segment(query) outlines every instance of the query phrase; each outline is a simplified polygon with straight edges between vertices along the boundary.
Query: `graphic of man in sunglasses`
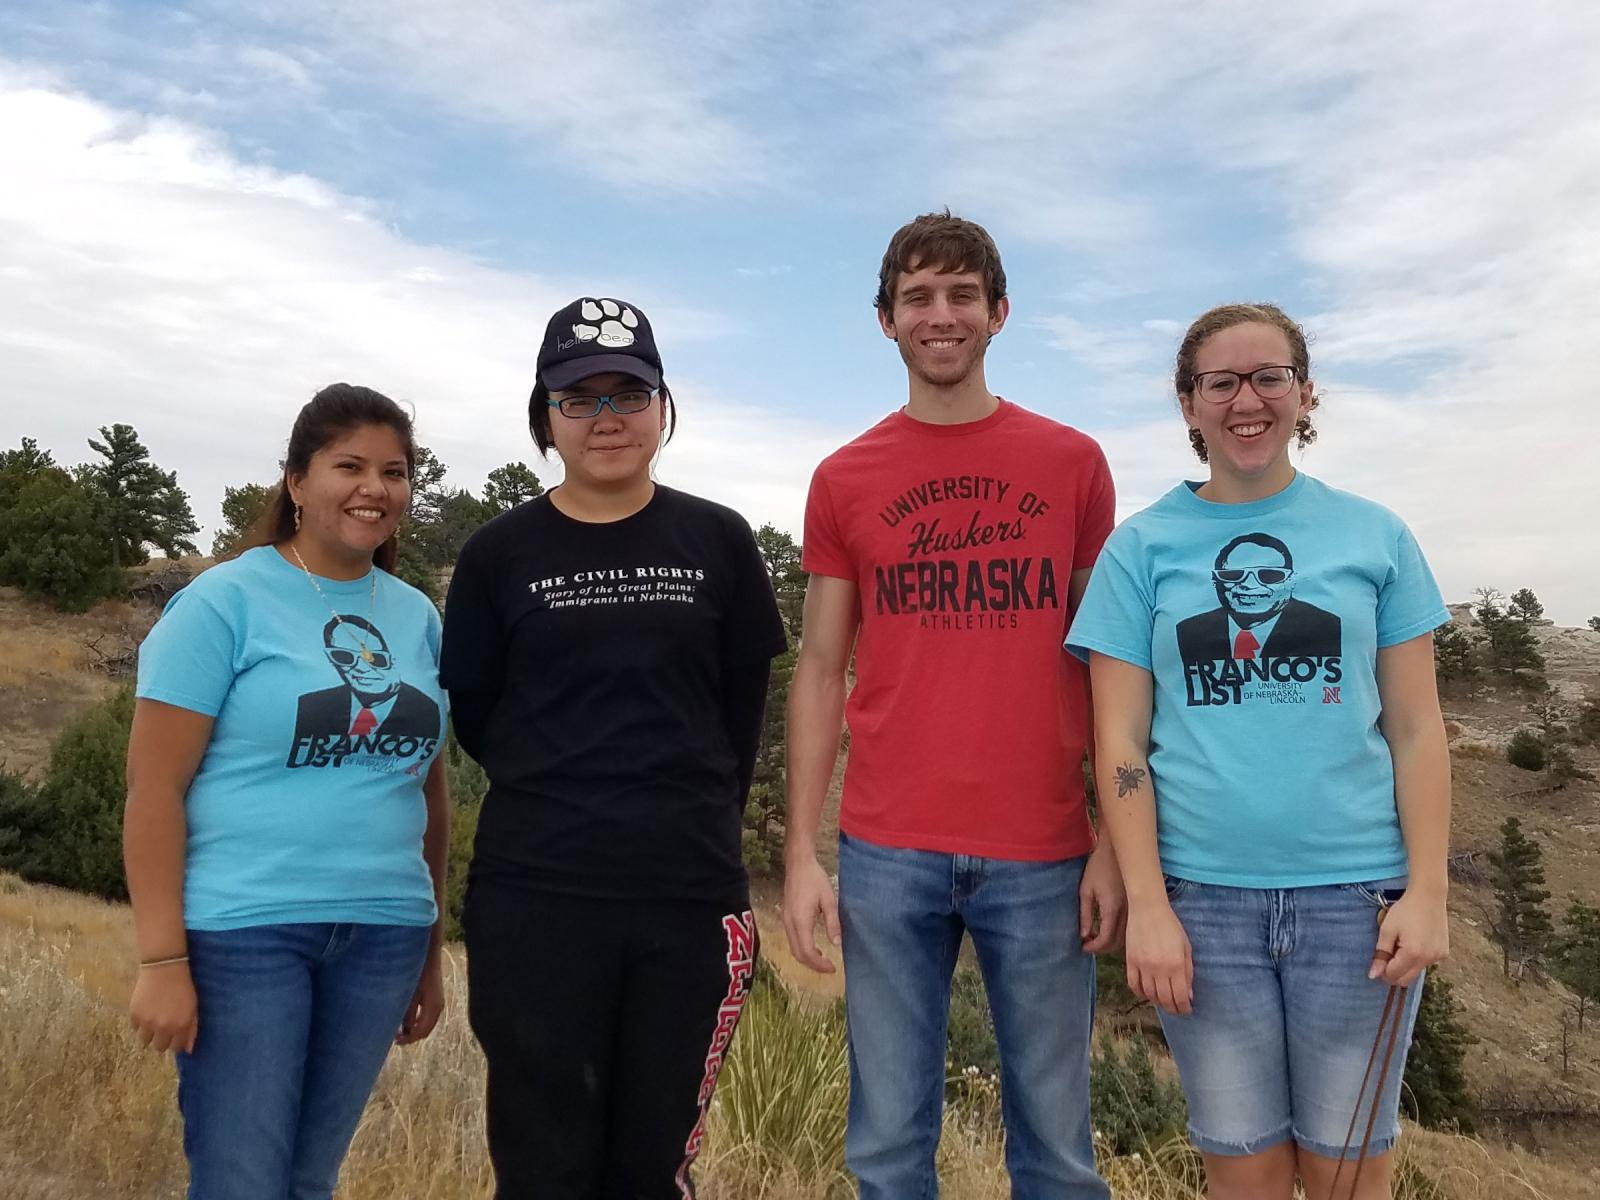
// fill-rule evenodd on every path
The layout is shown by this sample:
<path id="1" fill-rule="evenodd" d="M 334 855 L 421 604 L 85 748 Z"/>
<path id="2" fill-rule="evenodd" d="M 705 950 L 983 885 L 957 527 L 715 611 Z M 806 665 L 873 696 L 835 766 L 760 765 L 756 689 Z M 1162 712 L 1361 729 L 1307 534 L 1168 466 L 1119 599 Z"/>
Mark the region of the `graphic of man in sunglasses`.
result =
<path id="1" fill-rule="evenodd" d="M 1341 656 L 1341 624 L 1339 616 L 1293 597 L 1295 574 L 1292 555 L 1286 543 L 1268 534 L 1257 532 L 1239 536 L 1224 546 L 1215 561 L 1211 577 L 1221 606 L 1177 623 L 1180 656 L 1186 665 L 1224 661 L 1247 662 L 1264 659 L 1314 659 Z"/>
<path id="2" fill-rule="evenodd" d="M 330 750 L 337 765 L 347 753 L 404 757 L 415 754 L 422 744 L 441 735 L 439 708 L 425 693 L 401 680 L 398 666 L 381 631 L 365 618 L 349 615 L 328 622 L 323 631 L 324 653 L 342 680 L 341 686 L 303 694 L 298 701 L 295 737 L 296 751 L 313 750 L 308 760 L 300 753 L 293 754 L 289 765 L 325 765 Z"/>

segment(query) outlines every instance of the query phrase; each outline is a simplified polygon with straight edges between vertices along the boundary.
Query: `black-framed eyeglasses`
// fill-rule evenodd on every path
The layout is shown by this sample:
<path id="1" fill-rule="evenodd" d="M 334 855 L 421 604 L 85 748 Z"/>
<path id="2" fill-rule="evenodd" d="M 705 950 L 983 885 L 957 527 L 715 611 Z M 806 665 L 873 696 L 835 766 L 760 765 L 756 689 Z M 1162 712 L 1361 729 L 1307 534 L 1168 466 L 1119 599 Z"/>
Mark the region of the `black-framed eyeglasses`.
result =
<path id="1" fill-rule="evenodd" d="M 632 389 L 608 395 L 571 395 L 558 401 L 552 398 L 547 401 L 548 405 L 559 410 L 563 416 L 576 419 L 592 418 L 598 416 L 603 407 L 609 407 L 616 415 L 628 415 L 646 410 L 660 393 L 660 388 L 646 389 Z"/>
<path id="2" fill-rule="evenodd" d="M 1292 570 L 1287 568 L 1263 567 L 1253 567 L 1242 569 L 1232 569 L 1222 568 L 1213 570 L 1213 578 L 1219 583 L 1230 586 L 1242 583 L 1250 576 L 1254 575 L 1259 585 L 1272 586 L 1285 582 L 1292 574 Z"/>
<path id="3" fill-rule="evenodd" d="M 1293 388 L 1299 373 L 1296 367 L 1289 365 L 1266 365 L 1244 373 L 1223 370 L 1200 372 L 1194 376 L 1193 394 L 1213 403 L 1225 403 L 1235 399 L 1245 381 L 1249 382 L 1256 395 L 1263 400 L 1279 399 L 1287 395 Z"/>
<path id="4" fill-rule="evenodd" d="M 392 664 L 391 655 L 383 651 L 367 651 L 365 655 L 360 652 L 331 647 L 325 651 L 331 662 L 341 668 L 351 668 L 364 661 L 374 668 L 380 670 L 387 670 Z"/>

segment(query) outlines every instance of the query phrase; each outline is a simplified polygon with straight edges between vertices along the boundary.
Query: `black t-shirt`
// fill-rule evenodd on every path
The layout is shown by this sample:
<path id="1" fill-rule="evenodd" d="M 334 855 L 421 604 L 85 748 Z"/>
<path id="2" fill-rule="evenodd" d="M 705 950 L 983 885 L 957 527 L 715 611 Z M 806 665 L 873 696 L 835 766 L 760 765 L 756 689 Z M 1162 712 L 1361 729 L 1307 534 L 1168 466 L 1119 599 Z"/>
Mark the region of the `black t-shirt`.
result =
<path id="1" fill-rule="evenodd" d="M 770 582 L 748 523 L 729 508 L 658 485 L 646 507 L 622 521 L 599 524 L 574 521 L 543 495 L 488 522 L 467 541 L 454 573 L 446 609 L 440 678 L 462 710 L 479 714 L 473 749 L 490 778 L 469 875 L 544 891 L 609 897 L 738 900 L 748 889 L 741 856 L 743 794 L 733 728 L 759 723 L 759 692 L 750 715 L 727 713 L 728 680 L 765 667 L 787 645 Z"/>

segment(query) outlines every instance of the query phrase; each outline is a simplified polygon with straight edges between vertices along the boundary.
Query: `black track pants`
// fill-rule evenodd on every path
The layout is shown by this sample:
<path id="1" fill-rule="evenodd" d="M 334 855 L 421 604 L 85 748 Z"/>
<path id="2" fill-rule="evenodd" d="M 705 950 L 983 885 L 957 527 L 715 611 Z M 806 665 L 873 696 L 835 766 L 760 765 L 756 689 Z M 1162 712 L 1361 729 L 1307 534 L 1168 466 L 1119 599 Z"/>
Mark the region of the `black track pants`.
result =
<path id="1" fill-rule="evenodd" d="M 607 900 L 533 892 L 479 880 L 469 890 L 463 922 L 468 959 L 470 1023 L 487 1059 L 487 1117 L 489 1148 L 498 1181 L 497 1200 L 678 1200 L 694 1196 L 688 1169 L 699 1149 L 711 1093 L 751 984 L 756 948 L 755 920 L 746 909 L 677 902 Z"/>

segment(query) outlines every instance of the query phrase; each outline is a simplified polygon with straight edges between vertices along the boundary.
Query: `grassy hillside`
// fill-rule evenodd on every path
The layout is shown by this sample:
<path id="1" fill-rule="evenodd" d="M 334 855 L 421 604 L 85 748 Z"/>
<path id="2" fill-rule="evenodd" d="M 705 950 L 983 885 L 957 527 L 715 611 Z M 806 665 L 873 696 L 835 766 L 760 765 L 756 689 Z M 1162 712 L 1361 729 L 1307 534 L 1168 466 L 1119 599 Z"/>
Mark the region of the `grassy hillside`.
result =
<path id="1" fill-rule="evenodd" d="M 1504 743 L 1527 718 L 1531 693 L 1504 681 L 1447 686 L 1443 698 L 1452 745 L 1455 793 L 1454 850 L 1463 854 L 1451 896 L 1453 955 L 1441 968 L 1478 1043 L 1467 1052 L 1471 1089 L 1490 1110 L 1484 1136 L 1497 1147 L 1420 1135 L 1410 1139 L 1411 1195 L 1600 1196 L 1600 1120 L 1571 1113 L 1600 1113 L 1600 1017 L 1562 1039 L 1571 997 L 1555 983 L 1506 981 L 1486 924 L 1492 903 L 1483 853 L 1496 844 L 1500 822 L 1514 814 L 1544 853 L 1552 911 L 1558 920 L 1570 895 L 1600 905 L 1600 784 L 1578 781 L 1559 789 L 1505 761 Z M 4 1195 L 149 1196 L 172 1195 L 182 1174 L 169 1064 L 132 1051 L 122 1017 L 132 955 L 124 910 L 0 878 L 0 1179 L 25 1190 Z M 734 1056 L 706 1157 L 706 1196 L 822 1196 L 838 1183 L 841 1043 L 835 1025 L 806 1025 L 804 1013 L 828 1010 L 842 993 L 843 975 L 816 977 L 789 958 L 777 918 L 778 888 L 769 881 L 756 887 L 765 957 L 798 1000 L 755 1005 Z M 357 1145 L 346 1195 L 486 1196 L 479 1103 L 480 1067 L 456 995 L 456 1015 L 426 1047 L 395 1055 Z M 125 647 L 149 625 L 151 610 L 114 602 L 81 616 L 64 616 L 0 587 L 0 763 L 37 776 L 56 730 L 112 686 L 100 659 Z M 999 1131 L 990 1113 L 953 1110 L 946 1135 L 950 1196 L 1003 1195 Z M 728 1120 L 746 1063 L 772 1071 L 804 1069 L 830 1119 L 804 1131 L 746 1102 L 739 1121 Z M 1600 685 L 1600 632 L 1540 628 L 1552 682 L 1571 700 Z M 1107 1159 L 1130 1197 L 1194 1195 L 1191 1158 L 1174 1147 L 1139 1159 Z M 1154 1028 L 1152 1012 L 1134 1011 L 1119 1015 L 1121 1025 Z M 1600 752 L 1582 746 L 1578 764 L 1600 775 Z M 1449 1184 L 1443 1192 L 1417 1191 L 1423 1180 Z"/>
<path id="2" fill-rule="evenodd" d="M 132 936 L 127 909 L 0 876 L 0 1175 L 8 1199 L 165 1200 L 182 1194 L 183 1170 L 171 1059 L 138 1048 L 127 1027 L 122 1005 L 131 978 Z M 815 1200 L 847 1193 L 841 1167 L 845 1079 L 842 1029 L 835 1005 L 799 995 L 769 975 L 758 985 L 719 1090 L 699 1175 L 705 1200 Z M 339 1193 L 342 1200 L 485 1200 L 492 1192 L 481 1127 L 482 1063 L 464 1022 L 464 970 L 453 950 L 448 969 L 450 1001 L 446 1019 L 427 1043 L 392 1053 L 355 1141 Z M 1489 1200 L 1501 1197 L 1572 1200 L 1593 1194 L 1593 1180 L 1523 1152 L 1408 1128 L 1401 1153 L 1400 1200 Z M 946 1196 L 961 1200 L 1006 1196 L 1000 1136 L 990 1107 L 956 1105 L 948 1113 L 941 1159 Z M 1102 1148 L 1102 1166 L 1120 1200 L 1195 1200 L 1200 1195 L 1194 1157 L 1180 1142 L 1119 1157 Z M 768 946 L 782 934 L 770 924 L 762 932 Z"/>

